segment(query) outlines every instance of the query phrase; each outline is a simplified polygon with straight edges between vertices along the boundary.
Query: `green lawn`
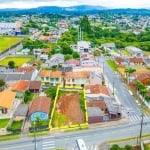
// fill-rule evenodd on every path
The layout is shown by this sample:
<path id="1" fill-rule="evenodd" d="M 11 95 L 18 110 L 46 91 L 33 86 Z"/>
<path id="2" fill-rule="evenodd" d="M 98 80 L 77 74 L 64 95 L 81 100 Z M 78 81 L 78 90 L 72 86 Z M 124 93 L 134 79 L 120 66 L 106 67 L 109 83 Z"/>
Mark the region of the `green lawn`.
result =
<path id="1" fill-rule="evenodd" d="M 144 150 L 150 150 L 150 144 L 145 144 L 144 146 Z"/>
<path id="2" fill-rule="evenodd" d="M 9 119 L 0 119 L 0 128 L 5 128 L 7 125 L 9 121 Z"/>
<path id="3" fill-rule="evenodd" d="M 31 57 L 7 57 L 1 60 L 0 61 L 0 65 L 3 66 L 7 66 L 9 61 L 14 61 L 15 62 L 15 66 L 21 66 L 25 63 L 29 62 L 31 59 Z"/>
<path id="4" fill-rule="evenodd" d="M 14 122 L 10 125 L 12 126 L 10 126 L 7 128 L 13 130 L 20 129 L 21 129 L 23 121 L 24 120 L 19 120 L 21 121 L 12 121 Z"/>
<path id="5" fill-rule="evenodd" d="M 117 67 L 116 63 L 112 60 L 107 60 L 107 62 L 110 67 L 113 71 L 117 71 Z"/>
<path id="6" fill-rule="evenodd" d="M 16 44 L 20 41 L 22 40 L 22 38 L 10 37 L 0 37 L 0 51 L 3 51 L 12 46 Z"/>
<path id="7" fill-rule="evenodd" d="M 0 141 L 5 141 L 19 139 L 20 137 L 20 135 L 18 134 L 11 134 L 9 135 L 4 135 L 0 136 Z"/>

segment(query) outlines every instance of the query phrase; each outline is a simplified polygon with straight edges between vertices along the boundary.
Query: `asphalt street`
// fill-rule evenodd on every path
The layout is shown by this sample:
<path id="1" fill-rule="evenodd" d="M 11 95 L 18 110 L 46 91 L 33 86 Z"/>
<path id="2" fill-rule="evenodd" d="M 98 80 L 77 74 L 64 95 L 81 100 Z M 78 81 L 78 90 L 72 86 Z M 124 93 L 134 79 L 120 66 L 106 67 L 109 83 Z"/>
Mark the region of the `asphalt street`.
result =
<path id="1" fill-rule="evenodd" d="M 138 124 L 128 124 L 117 126 L 103 128 L 91 129 L 83 131 L 76 132 L 70 133 L 57 133 L 52 135 L 41 137 L 37 137 L 36 144 L 36 150 L 50 150 L 56 148 L 62 148 L 70 150 L 74 149 L 72 148 L 76 149 L 77 145 L 76 143 L 76 139 L 82 138 L 85 142 L 87 147 L 93 147 L 93 150 L 95 145 L 98 145 L 103 142 L 106 141 L 114 139 L 118 139 L 123 138 L 130 137 L 134 136 L 139 137 L 140 131 L 140 123 L 136 123 Z M 35 145 L 34 138 L 32 138 L 24 139 L 26 138 L 11 142 L 1 142 L 0 145 L 0 150 L 33 150 L 35 149 Z M 147 124 L 144 124 L 143 127 L 143 132 L 141 133 L 145 134 L 150 133 L 150 122 L 147 122 Z"/>

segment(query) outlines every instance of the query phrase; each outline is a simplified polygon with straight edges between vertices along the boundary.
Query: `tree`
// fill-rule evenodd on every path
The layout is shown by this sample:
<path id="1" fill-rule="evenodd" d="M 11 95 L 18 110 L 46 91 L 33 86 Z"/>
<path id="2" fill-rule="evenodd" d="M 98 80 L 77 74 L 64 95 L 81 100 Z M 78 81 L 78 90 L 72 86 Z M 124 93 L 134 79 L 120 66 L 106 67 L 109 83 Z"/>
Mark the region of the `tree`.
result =
<path id="1" fill-rule="evenodd" d="M 9 61 L 8 64 L 9 68 L 13 68 L 11 69 L 15 68 L 15 62 L 13 61 Z"/>
<path id="2" fill-rule="evenodd" d="M 56 87 L 52 87 L 50 88 L 45 91 L 45 94 L 53 100 L 55 99 L 56 93 L 56 89 L 57 91 Z"/>
<path id="3" fill-rule="evenodd" d="M 30 91 L 28 90 L 26 90 L 24 94 L 24 103 L 29 103 L 27 102 L 32 100 L 32 95 Z"/>
<path id="4" fill-rule="evenodd" d="M 73 51 L 72 55 L 74 59 L 80 58 L 80 56 L 78 52 L 74 51 Z"/>
<path id="5" fill-rule="evenodd" d="M 62 50 L 61 49 L 62 53 L 62 54 L 66 55 L 67 54 L 72 54 L 73 52 L 73 51 L 70 47 L 70 45 L 66 42 L 64 42 L 60 44 L 60 46 Z"/>
<path id="6" fill-rule="evenodd" d="M 112 145 L 113 146 L 109 149 L 112 150 L 120 150 L 120 147 L 116 144 Z"/>
<path id="7" fill-rule="evenodd" d="M 134 71 L 135 73 L 136 69 L 129 67 L 130 68 L 125 68 L 125 71 L 127 79 L 128 79 L 128 83 L 130 83 L 130 76 Z"/>
<path id="8" fill-rule="evenodd" d="M 65 61 L 73 58 L 72 55 L 68 54 L 64 56 Z"/>
<path id="9" fill-rule="evenodd" d="M 0 79 L 0 90 L 3 90 L 5 85 L 5 81 L 2 79 Z"/>

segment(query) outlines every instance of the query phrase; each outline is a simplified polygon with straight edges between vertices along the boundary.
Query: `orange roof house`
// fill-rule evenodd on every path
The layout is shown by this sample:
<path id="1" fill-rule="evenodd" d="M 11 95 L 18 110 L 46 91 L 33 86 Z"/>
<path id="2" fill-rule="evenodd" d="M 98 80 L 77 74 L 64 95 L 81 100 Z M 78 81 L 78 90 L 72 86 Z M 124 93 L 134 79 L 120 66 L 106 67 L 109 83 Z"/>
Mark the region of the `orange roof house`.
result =
<path id="1" fill-rule="evenodd" d="M 8 109 L 11 107 L 16 95 L 16 93 L 9 90 L 5 90 L 5 91 L 0 92 L 0 107 Z"/>
<path id="2" fill-rule="evenodd" d="M 61 71 L 57 71 L 45 70 L 41 70 L 41 72 L 39 74 L 40 77 L 46 77 L 55 78 L 59 77 L 59 79 L 62 75 L 62 72 Z"/>
<path id="3" fill-rule="evenodd" d="M 87 95 L 88 94 L 101 94 L 106 96 L 110 96 L 109 92 L 106 86 L 95 84 L 97 85 L 86 85 L 85 87 Z"/>
<path id="4" fill-rule="evenodd" d="M 21 80 L 17 81 L 14 85 L 13 83 L 11 90 L 14 91 L 20 92 L 24 92 L 28 89 L 29 85 L 30 82 L 25 80 Z"/>

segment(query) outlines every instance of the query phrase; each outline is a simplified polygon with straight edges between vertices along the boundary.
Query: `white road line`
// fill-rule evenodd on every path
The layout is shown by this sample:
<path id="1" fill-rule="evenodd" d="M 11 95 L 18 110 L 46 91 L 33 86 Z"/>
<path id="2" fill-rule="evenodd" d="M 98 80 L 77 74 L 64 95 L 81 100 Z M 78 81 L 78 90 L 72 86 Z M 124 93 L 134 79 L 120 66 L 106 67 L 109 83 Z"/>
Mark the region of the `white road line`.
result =
<path id="1" fill-rule="evenodd" d="M 54 146 L 56 144 L 52 143 L 48 143 L 50 144 L 45 144 L 41 145 L 44 147 L 49 146 Z"/>
<path id="2" fill-rule="evenodd" d="M 43 147 L 42 149 L 44 150 L 49 149 L 54 149 L 56 147 Z"/>
<path id="3" fill-rule="evenodd" d="M 44 137 L 41 138 L 45 139 L 50 138 L 54 138 L 54 136 L 48 136 Z"/>
<path id="4" fill-rule="evenodd" d="M 55 143 L 55 141 L 45 141 L 47 142 L 43 142 L 43 144 L 46 143 Z"/>

